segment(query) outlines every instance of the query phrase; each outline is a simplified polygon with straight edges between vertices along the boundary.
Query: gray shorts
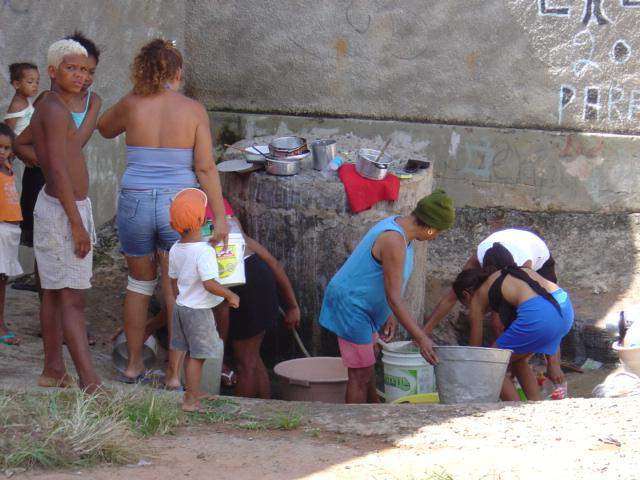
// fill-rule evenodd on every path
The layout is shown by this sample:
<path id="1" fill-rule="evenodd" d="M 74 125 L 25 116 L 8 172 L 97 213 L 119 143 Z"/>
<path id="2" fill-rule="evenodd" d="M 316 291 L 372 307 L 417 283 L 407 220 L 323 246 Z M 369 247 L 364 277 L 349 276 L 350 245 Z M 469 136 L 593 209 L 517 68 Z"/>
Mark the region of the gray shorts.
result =
<path id="1" fill-rule="evenodd" d="M 174 308 L 172 324 L 173 329 L 170 347 L 174 350 L 188 352 L 190 357 L 201 359 L 222 357 L 224 348 L 223 343 L 218 334 L 213 314 L 211 308 L 203 309 L 195 309 L 176 304 Z"/>

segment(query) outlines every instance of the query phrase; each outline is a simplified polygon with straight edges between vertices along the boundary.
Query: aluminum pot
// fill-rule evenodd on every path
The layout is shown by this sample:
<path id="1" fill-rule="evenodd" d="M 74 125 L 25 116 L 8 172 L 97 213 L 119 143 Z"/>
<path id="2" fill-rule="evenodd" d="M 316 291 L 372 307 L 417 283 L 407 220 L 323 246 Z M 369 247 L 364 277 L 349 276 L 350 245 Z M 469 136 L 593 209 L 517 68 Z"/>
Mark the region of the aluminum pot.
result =
<path id="1" fill-rule="evenodd" d="M 313 156 L 313 168 L 316 170 L 321 171 L 325 169 L 331 161 L 333 161 L 336 155 L 336 140 L 325 139 L 323 140 L 316 140 L 311 143 L 311 149 Z"/>
<path id="2" fill-rule="evenodd" d="M 357 151 L 356 164 L 356 171 L 363 177 L 373 180 L 381 180 L 385 178 L 388 172 L 388 169 L 392 161 L 391 157 L 385 154 L 383 154 L 376 162 L 376 160 L 380 153 L 380 150 L 366 149 L 360 149 Z"/>
<path id="3" fill-rule="evenodd" d="M 296 159 L 292 160 L 288 159 L 283 159 L 268 158 L 266 161 L 266 169 L 267 173 L 273 175 L 286 176 L 297 175 L 300 171 L 300 160 Z"/>
<path id="4" fill-rule="evenodd" d="M 269 151 L 272 157 L 283 158 L 302 154 L 308 152 L 307 141 L 303 138 L 295 136 L 287 136 L 285 137 L 279 137 L 272 140 L 269 145 Z"/>
<path id="5" fill-rule="evenodd" d="M 123 373 L 126 369 L 128 364 L 128 358 L 127 341 L 125 333 L 121 332 L 116 338 L 112 352 L 112 359 L 114 367 L 119 371 Z M 156 366 L 158 355 L 158 343 L 154 335 L 150 335 L 144 343 L 143 350 L 143 362 L 146 369 L 152 369 Z"/>

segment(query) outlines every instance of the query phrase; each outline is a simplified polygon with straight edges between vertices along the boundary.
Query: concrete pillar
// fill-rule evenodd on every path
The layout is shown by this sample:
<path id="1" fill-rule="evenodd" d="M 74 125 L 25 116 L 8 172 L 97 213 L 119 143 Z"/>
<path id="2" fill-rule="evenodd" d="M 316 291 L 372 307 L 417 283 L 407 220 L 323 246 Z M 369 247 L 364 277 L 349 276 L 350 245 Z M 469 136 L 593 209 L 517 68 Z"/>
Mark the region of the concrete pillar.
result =
<path id="1" fill-rule="evenodd" d="M 310 159 L 305 164 L 300 174 L 290 177 L 268 175 L 263 171 L 246 174 L 227 173 L 221 174 L 224 192 L 248 234 L 267 247 L 283 264 L 294 286 L 302 310 L 302 323 L 301 334 L 306 345 L 315 354 L 335 352 L 334 340 L 322 330 L 317 321 L 326 285 L 346 259 L 369 228 L 378 221 L 390 215 L 409 213 L 420 198 L 431 192 L 432 182 L 431 171 L 401 182 L 400 198 L 395 202 L 381 202 L 368 211 L 357 214 L 350 213 L 342 183 L 335 173 L 326 178 L 311 168 Z M 420 320 L 423 310 L 426 275 L 427 241 L 416 244 L 414 269 L 406 294 L 412 314 Z"/>

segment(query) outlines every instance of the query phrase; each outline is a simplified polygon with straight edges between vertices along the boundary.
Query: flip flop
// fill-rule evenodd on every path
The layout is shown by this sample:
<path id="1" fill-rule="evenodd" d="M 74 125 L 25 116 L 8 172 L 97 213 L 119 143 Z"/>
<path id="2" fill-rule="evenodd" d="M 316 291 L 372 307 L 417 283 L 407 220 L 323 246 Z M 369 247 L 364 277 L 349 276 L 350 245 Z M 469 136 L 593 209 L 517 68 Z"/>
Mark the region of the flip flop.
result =
<path id="1" fill-rule="evenodd" d="M 226 387 L 231 387 L 235 386 L 237 382 L 237 378 L 235 372 L 231 369 L 227 367 L 226 368 L 226 372 L 224 366 L 221 373 L 221 380 L 222 384 Z"/>
<path id="2" fill-rule="evenodd" d="M 184 388 L 182 385 L 178 386 L 170 386 L 163 383 L 160 388 L 167 391 L 178 392 L 182 393 L 184 392 Z"/>
<path id="3" fill-rule="evenodd" d="M 155 380 L 149 376 L 149 371 L 146 371 L 135 377 L 131 377 L 127 376 L 123 373 L 119 374 L 116 379 L 119 382 L 132 385 L 137 384 L 145 385 L 147 384 L 151 384 L 155 383 Z"/>
<path id="4" fill-rule="evenodd" d="M 3 344 L 9 346 L 18 346 L 20 345 L 20 341 L 16 335 L 12 332 L 8 332 L 6 335 L 0 336 L 0 344 Z M 16 339 L 18 343 L 12 343 L 8 341 L 12 339 Z"/>

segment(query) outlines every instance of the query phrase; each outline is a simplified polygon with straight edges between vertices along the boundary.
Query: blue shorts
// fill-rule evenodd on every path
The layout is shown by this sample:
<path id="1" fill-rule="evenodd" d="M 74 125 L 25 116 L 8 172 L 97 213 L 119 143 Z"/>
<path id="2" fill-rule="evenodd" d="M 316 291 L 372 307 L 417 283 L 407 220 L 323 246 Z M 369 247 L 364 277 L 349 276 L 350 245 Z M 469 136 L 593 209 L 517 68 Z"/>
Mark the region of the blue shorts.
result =
<path id="1" fill-rule="evenodd" d="M 161 251 L 169 251 L 172 245 L 181 238 L 179 234 L 170 227 L 169 211 L 171 200 L 181 189 L 168 189 L 138 190 L 122 189 L 118 198 L 117 221 L 118 232 L 122 253 L 127 256 L 146 256 Z"/>
<path id="2" fill-rule="evenodd" d="M 559 289 L 552 294 L 561 307 L 561 315 L 549 301 L 540 296 L 534 297 L 520 304 L 517 308 L 517 318 L 497 340 L 496 345 L 500 348 L 512 350 L 515 354 L 534 353 L 541 353 L 553 356 L 559 349 L 562 338 L 567 334 L 573 325 L 574 313 L 570 298 L 565 290 Z"/>

